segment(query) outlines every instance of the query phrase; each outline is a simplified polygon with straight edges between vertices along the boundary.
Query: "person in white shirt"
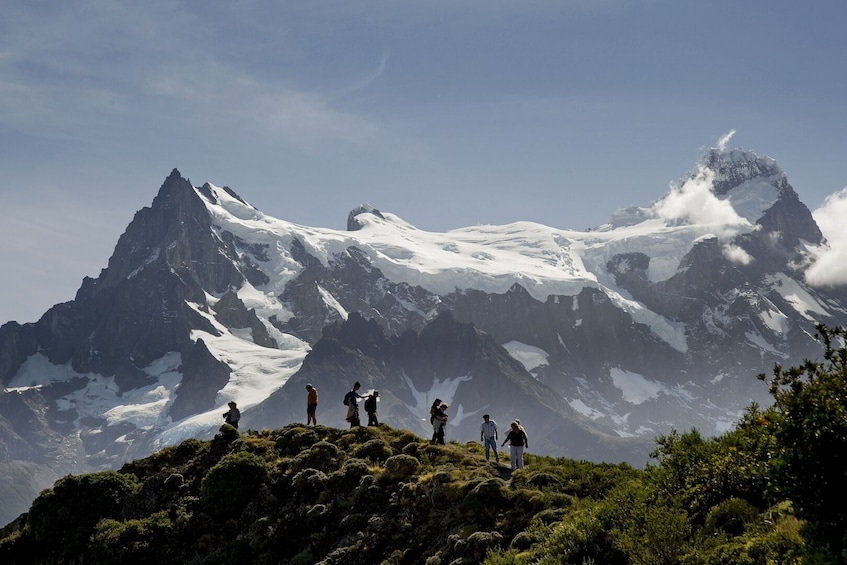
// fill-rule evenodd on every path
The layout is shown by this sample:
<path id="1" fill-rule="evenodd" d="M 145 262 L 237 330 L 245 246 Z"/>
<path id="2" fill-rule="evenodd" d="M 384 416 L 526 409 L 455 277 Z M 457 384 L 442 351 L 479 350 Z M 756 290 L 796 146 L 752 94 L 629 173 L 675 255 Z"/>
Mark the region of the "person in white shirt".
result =
<path id="1" fill-rule="evenodd" d="M 490 419 L 490 415 L 486 413 L 483 417 L 483 422 L 481 425 L 480 436 L 485 448 L 485 457 L 487 461 L 490 459 L 490 451 L 493 449 L 496 461 L 499 465 L 499 455 L 497 446 L 498 434 L 498 430 L 496 422 Z"/>

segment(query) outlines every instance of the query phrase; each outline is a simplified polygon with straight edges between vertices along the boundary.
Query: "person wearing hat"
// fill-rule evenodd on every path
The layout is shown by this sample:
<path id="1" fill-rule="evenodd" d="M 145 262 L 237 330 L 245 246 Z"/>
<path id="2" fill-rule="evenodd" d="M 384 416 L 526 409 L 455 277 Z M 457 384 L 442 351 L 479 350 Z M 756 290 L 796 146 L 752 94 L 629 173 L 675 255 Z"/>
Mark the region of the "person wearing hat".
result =
<path id="1" fill-rule="evenodd" d="M 484 414 L 480 430 L 481 441 L 484 445 L 486 462 L 490 459 L 490 452 L 493 450 L 496 461 L 496 463 L 500 464 L 498 449 L 497 450 L 498 432 L 498 428 L 496 422 L 490 418 L 490 414 Z"/>
<path id="2" fill-rule="evenodd" d="M 307 426 L 310 424 L 317 425 L 316 416 L 316 412 L 318 401 L 318 393 L 316 388 L 312 384 L 308 384 L 304 387 L 307 391 Z"/>
<path id="3" fill-rule="evenodd" d="M 228 403 L 229 409 L 223 416 L 226 424 L 230 424 L 237 429 L 240 418 L 240 412 L 237 406 L 235 401 L 231 401 Z"/>
<path id="4" fill-rule="evenodd" d="M 364 403 L 365 410 L 368 415 L 368 426 L 378 426 L 379 424 L 377 416 L 377 404 L 379 396 L 379 392 L 375 390 L 370 394 L 368 396 Z"/>

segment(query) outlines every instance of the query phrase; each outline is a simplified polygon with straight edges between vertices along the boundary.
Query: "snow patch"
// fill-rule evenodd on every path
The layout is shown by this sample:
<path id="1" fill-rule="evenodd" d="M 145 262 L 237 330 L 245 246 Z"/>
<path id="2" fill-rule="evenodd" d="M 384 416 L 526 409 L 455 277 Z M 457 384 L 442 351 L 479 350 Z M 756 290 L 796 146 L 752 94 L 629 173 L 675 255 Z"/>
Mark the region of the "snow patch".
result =
<path id="1" fill-rule="evenodd" d="M 502 345 L 512 357 L 522 363 L 526 370 L 530 373 L 537 368 L 548 365 L 549 354 L 542 349 L 514 340 Z"/>
<path id="2" fill-rule="evenodd" d="M 639 374 L 630 372 L 617 368 L 612 368 L 610 372 L 613 383 L 615 387 L 621 390 L 624 400 L 632 404 L 640 404 L 648 400 L 656 397 L 663 392 L 667 392 L 666 388 L 660 383 L 650 380 Z"/>
<path id="3" fill-rule="evenodd" d="M 817 320 L 814 315 L 825 317 L 831 316 L 827 309 L 813 296 L 796 281 L 782 273 L 767 276 L 765 282 L 770 285 L 772 289 L 778 293 L 802 316 L 809 321 L 816 322 Z"/>

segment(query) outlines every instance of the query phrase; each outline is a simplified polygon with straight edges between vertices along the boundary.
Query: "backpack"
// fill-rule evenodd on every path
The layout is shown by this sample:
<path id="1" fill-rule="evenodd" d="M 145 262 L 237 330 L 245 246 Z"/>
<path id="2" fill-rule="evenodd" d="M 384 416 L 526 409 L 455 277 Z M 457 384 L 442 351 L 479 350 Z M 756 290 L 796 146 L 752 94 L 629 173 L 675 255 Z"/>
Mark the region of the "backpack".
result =
<path id="1" fill-rule="evenodd" d="M 349 391 L 348 393 L 346 393 L 343 399 L 343 405 L 345 406 L 349 406 L 350 395 Z"/>

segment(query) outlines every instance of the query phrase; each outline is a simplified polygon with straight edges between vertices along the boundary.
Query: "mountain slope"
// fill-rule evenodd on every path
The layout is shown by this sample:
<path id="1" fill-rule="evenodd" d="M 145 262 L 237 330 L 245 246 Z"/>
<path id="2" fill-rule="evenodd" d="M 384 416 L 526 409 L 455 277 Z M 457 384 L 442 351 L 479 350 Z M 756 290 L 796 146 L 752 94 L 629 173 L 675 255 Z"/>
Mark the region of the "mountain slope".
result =
<path id="1" fill-rule="evenodd" d="M 206 184 L 196 188 L 175 169 L 166 179 L 150 207 L 140 210 L 119 240 L 108 265 L 96 279 L 86 278 L 73 301 L 52 307 L 37 323 L 0 326 L 0 443 L 9 477 L 34 477 L 25 470 L 35 463 L 42 479 L 18 479 L 12 489 L 27 490 L 70 472 L 113 467 L 189 437 L 211 438 L 228 399 L 237 400 L 247 426 L 258 429 L 304 419 L 306 382 L 321 391 L 318 420 L 331 425 L 344 426 L 340 398 L 355 380 L 380 391 L 382 420 L 427 435 L 429 403 L 437 396 L 452 406 L 448 437 L 475 441 L 483 410 L 504 426 L 515 417 L 526 425 L 533 447 L 552 455 L 643 464 L 654 435 L 695 426 L 708 435 L 728 429 L 751 400 L 766 404 L 770 399 L 755 374 L 817 354 L 813 324 L 844 325 L 847 313 L 843 287 L 811 288 L 802 276 L 818 247 L 827 245 L 810 214 L 774 160 L 747 151 L 712 149 L 683 180 L 650 207 L 619 209 L 605 225 L 584 233 L 523 222 L 500 226 L 481 225 L 440 233 L 422 231 L 392 214 L 365 205 L 350 212 L 347 232 L 303 226 L 264 215 L 229 188 Z"/>

